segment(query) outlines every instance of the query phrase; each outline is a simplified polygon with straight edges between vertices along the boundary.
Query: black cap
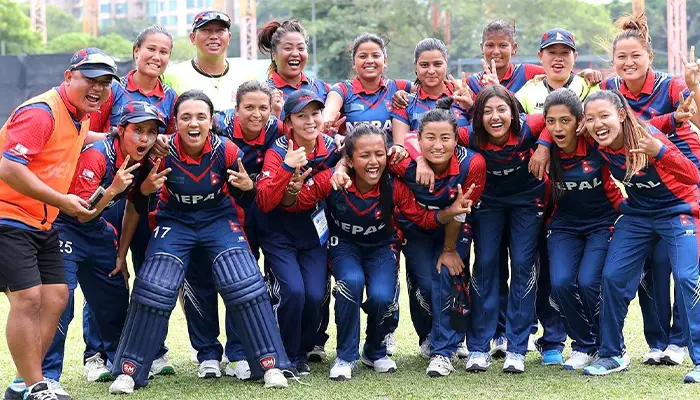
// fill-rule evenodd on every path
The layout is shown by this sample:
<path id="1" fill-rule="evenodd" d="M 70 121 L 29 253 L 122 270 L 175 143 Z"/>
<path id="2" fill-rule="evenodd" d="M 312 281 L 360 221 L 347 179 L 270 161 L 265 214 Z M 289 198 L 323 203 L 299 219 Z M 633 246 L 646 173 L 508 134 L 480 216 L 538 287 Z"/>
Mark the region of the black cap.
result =
<path id="1" fill-rule="evenodd" d="M 166 124 L 162 113 L 154 106 L 149 103 L 141 101 L 133 101 L 128 103 L 121 108 L 119 125 L 125 125 L 129 123 L 139 123 L 144 121 L 155 120 L 160 128 L 165 128 Z"/>
<path id="2" fill-rule="evenodd" d="M 465 333 L 469 330 L 470 322 L 471 302 L 469 290 L 469 280 L 466 273 L 464 271 L 462 274 L 452 277 L 452 303 L 450 313 L 450 325 L 456 332 Z"/>
<path id="3" fill-rule="evenodd" d="M 301 112 L 308 104 L 313 103 L 317 103 L 322 110 L 324 107 L 324 103 L 318 96 L 315 92 L 305 89 L 301 89 L 296 91 L 289 95 L 284 104 L 284 116 Z"/>
<path id="4" fill-rule="evenodd" d="M 571 48 L 575 51 L 576 47 L 574 39 L 574 35 L 570 32 L 562 28 L 554 28 L 544 33 L 541 39 L 540 50 L 542 50 L 550 46 L 557 44 L 563 44 Z"/>
<path id="5" fill-rule="evenodd" d="M 231 25 L 231 19 L 228 14 L 220 11 L 212 10 L 207 10 L 199 13 L 194 17 L 193 23 L 192 27 L 193 31 L 201 27 L 210 22 L 215 21 L 219 21 L 223 23 L 229 29 Z"/>
<path id="6" fill-rule="evenodd" d="M 117 67 L 115 62 L 112 57 L 111 57 L 101 50 L 93 47 L 80 50 L 73 55 L 70 62 L 70 70 L 72 71 L 77 70 L 81 72 L 88 78 L 97 78 L 102 76 L 109 75 L 116 79 L 120 79 L 117 75 Z"/>

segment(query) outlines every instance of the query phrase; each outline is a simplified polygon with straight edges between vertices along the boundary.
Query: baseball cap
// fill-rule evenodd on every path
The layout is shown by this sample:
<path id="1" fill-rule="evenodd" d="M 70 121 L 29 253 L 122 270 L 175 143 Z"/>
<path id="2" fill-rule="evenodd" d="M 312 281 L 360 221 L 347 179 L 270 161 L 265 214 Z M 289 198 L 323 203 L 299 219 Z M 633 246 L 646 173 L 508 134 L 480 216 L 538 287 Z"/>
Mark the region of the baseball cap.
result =
<path id="1" fill-rule="evenodd" d="M 81 72 L 89 78 L 97 78 L 102 76 L 109 75 L 116 79 L 120 79 L 117 75 L 117 67 L 113 58 L 98 48 L 90 47 L 92 48 L 85 48 L 75 53 L 71 59 L 69 69 L 72 71 L 77 70 Z"/>
<path id="2" fill-rule="evenodd" d="M 150 120 L 155 120 L 161 129 L 166 127 L 166 123 L 162 114 L 157 108 L 149 103 L 141 101 L 133 101 L 126 104 L 121 108 L 120 113 L 119 125 L 125 125 L 129 123 L 138 123 Z"/>
<path id="3" fill-rule="evenodd" d="M 304 109 L 308 104 L 312 103 L 316 103 L 321 107 L 319 108 L 324 108 L 324 102 L 319 98 L 317 94 L 312 91 L 304 89 L 296 91 L 289 95 L 287 99 L 284 104 L 284 115 L 288 115 L 298 113 Z"/>
<path id="4" fill-rule="evenodd" d="M 210 22 L 215 21 L 220 21 L 225 24 L 228 29 L 231 25 L 231 20 L 228 14 L 220 11 L 212 10 L 207 10 L 199 13 L 194 18 L 192 27 L 193 31 L 201 27 Z"/>
<path id="5" fill-rule="evenodd" d="M 562 28 L 554 28 L 544 33 L 541 39 L 540 50 L 555 44 L 563 44 L 575 50 L 576 48 L 574 39 L 574 35 L 570 32 Z"/>
<path id="6" fill-rule="evenodd" d="M 469 291 L 469 280 L 464 272 L 462 274 L 452 277 L 452 286 L 451 290 L 452 298 L 452 303 L 450 311 L 450 325 L 456 332 L 463 333 L 468 331 L 470 323 L 471 301 Z"/>

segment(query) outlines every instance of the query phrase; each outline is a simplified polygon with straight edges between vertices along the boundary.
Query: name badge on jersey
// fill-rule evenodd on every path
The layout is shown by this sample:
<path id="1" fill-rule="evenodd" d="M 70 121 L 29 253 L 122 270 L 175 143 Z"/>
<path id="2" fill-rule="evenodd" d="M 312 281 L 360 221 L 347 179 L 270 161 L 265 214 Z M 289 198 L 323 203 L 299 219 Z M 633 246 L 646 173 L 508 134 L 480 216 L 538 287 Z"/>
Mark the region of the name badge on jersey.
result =
<path id="1" fill-rule="evenodd" d="M 326 219 L 325 212 L 323 208 L 318 208 L 312 215 L 312 219 L 318 235 L 321 245 L 325 245 L 326 242 L 329 238 L 329 231 L 328 224 Z"/>
<path id="2" fill-rule="evenodd" d="M 365 106 L 363 104 L 357 103 L 351 103 L 349 106 L 349 110 L 347 111 L 363 111 L 365 110 Z"/>

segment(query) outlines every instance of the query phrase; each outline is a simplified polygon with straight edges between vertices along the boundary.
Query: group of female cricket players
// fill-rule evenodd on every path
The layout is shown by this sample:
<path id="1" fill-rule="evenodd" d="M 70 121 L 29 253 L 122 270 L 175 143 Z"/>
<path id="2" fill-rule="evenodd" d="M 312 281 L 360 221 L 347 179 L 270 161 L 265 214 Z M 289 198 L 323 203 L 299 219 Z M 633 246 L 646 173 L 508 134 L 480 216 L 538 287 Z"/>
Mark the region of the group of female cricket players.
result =
<path id="1" fill-rule="evenodd" d="M 288 381 L 312 373 L 311 361 L 324 360 L 329 296 L 334 295 L 338 353 L 330 368 L 330 380 L 351 380 L 359 363 L 380 373 L 396 372 L 394 331 L 398 327 L 400 254 L 405 258 L 409 310 L 400 310 L 415 326 L 417 350 L 427 361 L 427 376 L 442 377 L 454 372 L 458 358 L 466 358 L 466 372 L 488 371 L 494 359 L 503 358 L 503 372 L 524 373 L 526 351 L 539 350 L 543 363 L 598 376 L 624 371 L 631 365 L 622 332 L 630 301 L 638 294 L 649 351 L 642 360 L 645 364 L 683 364 L 686 352 L 694 365 L 683 381 L 700 383 L 700 275 L 699 271 L 700 141 L 690 125 L 700 126 L 700 59 L 684 57 L 684 77 L 654 71 L 650 36 L 644 15 L 619 18 L 611 54 L 615 75 L 605 79 L 599 71 L 572 72 L 577 53 L 573 33 L 557 27 L 542 34 L 539 54 L 541 65 L 511 63 L 518 49 L 515 27 L 500 19 L 487 24 L 482 34 L 483 72 L 455 79 L 448 75 L 448 50 L 439 39 L 425 38 L 414 47 L 415 81 L 386 78 L 388 59 L 384 40 L 376 34 L 361 34 L 348 46 L 355 77 L 332 86 L 305 74 L 308 36 L 298 21 L 268 22 L 259 33 L 260 48 L 271 56 L 268 82 L 248 81 L 237 87 L 234 109 L 216 110 L 210 98 L 199 89 L 176 93 L 161 81 L 151 92 L 139 87 L 143 77 L 159 78 L 166 70 L 173 40 L 162 27 L 148 27 L 133 44 L 136 70 L 112 84 L 108 105 L 92 117 L 91 130 L 111 133 L 81 153 L 70 192 L 86 199 L 105 188 L 95 207 L 100 217 L 86 222 L 61 214 L 55 222 L 67 268 L 85 295 L 86 373 L 89 381 L 111 380 L 110 393 L 131 393 L 157 375 L 173 373 L 164 344 L 170 315 L 179 297 L 197 298 L 198 291 L 219 294 L 226 306 L 226 346 L 219 345 L 215 301 L 184 308 L 201 378 L 219 378 L 223 373 L 241 379 L 263 379 L 266 387 L 287 387 Z M 44 362 L 44 376 L 59 380 L 66 330 L 74 310 L 70 303 Z M 366 333 L 361 341 L 360 309 L 367 314 Z M 571 340 L 571 352 L 562 357 L 567 335 Z M 130 247 L 133 271 L 128 271 L 126 257 Z M 538 324 L 544 333 L 535 340 Z M 129 273 L 136 275 L 129 290 Z"/>

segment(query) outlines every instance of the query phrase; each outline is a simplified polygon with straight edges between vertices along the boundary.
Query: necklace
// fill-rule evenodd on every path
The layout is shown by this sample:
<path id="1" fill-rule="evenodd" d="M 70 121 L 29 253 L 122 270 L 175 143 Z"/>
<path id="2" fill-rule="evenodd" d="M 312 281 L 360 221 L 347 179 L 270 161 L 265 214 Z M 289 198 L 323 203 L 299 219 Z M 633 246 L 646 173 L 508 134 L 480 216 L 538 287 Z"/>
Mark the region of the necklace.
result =
<path id="1" fill-rule="evenodd" d="M 212 84 L 217 91 L 219 90 L 219 86 L 221 78 L 225 75 L 228 70 L 228 61 L 225 61 L 226 65 L 226 66 L 222 74 L 215 76 L 207 72 L 201 68 L 196 59 L 197 58 L 193 58 L 193 63 L 197 70 L 203 74 L 210 78 Z"/>

